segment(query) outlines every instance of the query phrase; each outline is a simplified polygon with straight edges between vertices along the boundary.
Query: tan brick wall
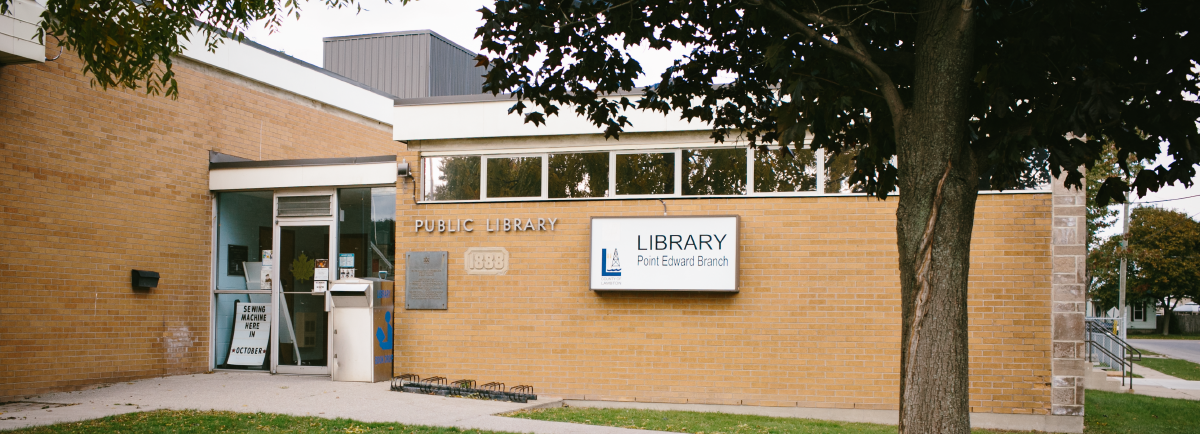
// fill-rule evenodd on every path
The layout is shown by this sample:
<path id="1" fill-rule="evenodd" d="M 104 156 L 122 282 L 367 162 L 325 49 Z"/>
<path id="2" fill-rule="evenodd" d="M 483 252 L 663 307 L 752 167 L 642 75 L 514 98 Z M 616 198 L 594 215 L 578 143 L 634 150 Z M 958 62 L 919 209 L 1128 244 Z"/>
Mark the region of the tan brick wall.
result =
<path id="1" fill-rule="evenodd" d="M 396 371 L 536 386 L 539 393 L 576 398 L 787 406 L 896 409 L 898 378 L 899 318 L 894 225 L 895 203 L 857 197 L 665 200 L 671 215 L 738 214 L 743 218 L 742 287 L 740 294 L 594 293 L 587 289 L 588 217 L 595 215 L 662 215 L 658 200 L 414 205 L 410 180 L 398 190 L 398 251 L 450 250 L 450 310 L 398 311 Z M 90 88 L 77 60 L 66 56 L 54 63 L 0 68 L 0 285 L 0 399 L 157 375 L 203 371 L 208 367 L 212 197 L 207 190 L 207 150 L 259 159 L 315 158 L 397 154 L 415 162 L 380 126 L 348 119 L 353 116 L 185 61 L 178 62 L 179 101 L 127 91 L 101 91 Z M 971 276 L 972 411 L 1047 414 L 1050 410 L 1050 194 L 983 195 L 978 207 Z M 414 219 L 558 217 L 554 233 L 413 234 Z M 466 247 L 505 246 L 513 256 L 509 272 L 502 276 L 465 275 L 462 260 Z M 164 272 L 161 287 L 148 293 L 133 293 L 127 279 L 131 267 Z"/>
<path id="2" fill-rule="evenodd" d="M 398 252 L 449 250 L 449 310 L 443 311 L 404 310 L 402 292 L 397 296 L 397 373 L 533 385 L 540 394 L 582 399 L 881 409 L 898 408 L 900 315 L 895 227 L 895 199 L 883 201 L 861 197 L 709 199 L 665 199 L 670 215 L 741 215 L 741 290 L 738 294 L 593 292 L 588 289 L 589 217 L 594 216 L 661 216 L 664 206 L 655 200 L 416 205 L 404 194 L 398 200 Z M 974 412 L 1048 414 L 1050 410 L 1050 227 L 1050 193 L 981 195 L 976 216 L 970 279 L 971 407 Z M 505 247 L 512 257 L 507 275 L 466 275 L 463 260 L 466 247 Z M 555 232 L 485 232 L 485 218 L 559 218 Z M 474 233 L 414 233 L 414 220 L 471 218 L 476 221 Z"/>
<path id="3" fill-rule="evenodd" d="M 81 63 L 68 53 L 55 62 L 0 67 L 0 270 L 0 400 L 44 392 L 159 375 L 205 371 L 208 367 L 212 202 L 207 175 L 209 149 L 252 159 L 322 158 L 397 154 L 404 147 L 390 140 L 390 126 L 352 120 L 355 116 L 180 58 L 176 63 L 179 85 L 179 100 L 147 95 L 142 91 L 97 90 L 80 73 Z M 162 272 L 160 286 L 146 294 L 130 289 L 130 270 L 136 268 Z"/>

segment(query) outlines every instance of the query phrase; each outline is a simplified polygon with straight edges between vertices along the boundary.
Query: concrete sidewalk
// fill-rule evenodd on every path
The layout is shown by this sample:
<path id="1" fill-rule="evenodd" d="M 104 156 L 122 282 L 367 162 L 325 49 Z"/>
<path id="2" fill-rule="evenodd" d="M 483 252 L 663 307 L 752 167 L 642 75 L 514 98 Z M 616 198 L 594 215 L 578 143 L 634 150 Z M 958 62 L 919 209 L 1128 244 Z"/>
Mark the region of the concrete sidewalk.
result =
<path id="1" fill-rule="evenodd" d="M 1133 379 L 1132 390 L 1128 383 L 1121 385 L 1120 377 L 1106 377 L 1102 379 L 1104 383 L 1097 388 L 1097 383 L 1089 383 L 1088 389 L 1104 390 L 1119 393 L 1129 393 L 1166 398 L 1171 398 L 1193 400 L 1200 400 L 1200 381 L 1189 381 L 1165 374 L 1135 363 L 1133 372 L 1143 377 Z M 1091 375 L 1104 375 L 1104 373 L 1094 373 Z"/>
<path id="2" fill-rule="evenodd" d="M 158 378 L 109 385 L 83 391 L 30 396 L 21 401 L 0 406 L 0 430 L 86 420 L 125 413 L 163 409 L 221 410 L 247 413 L 260 412 L 329 418 L 344 418 L 367 422 L 389 422 L 523 433 L 568 434 L 614 434 L 659 433 L 652 431 L 513 418 L 496 415 L 526 409 L 561 406 L 633 408 L 750 414 L 778 417 L 806 418 L 835 421 L 897 424 L 899 415 L 897 410 L 835 409 L 820 408 L 587 401 L 569 401 L 543 396 L 537 401 L 525 404 L 391 392 L 388 383 L 359 383 L 333 382 L 328 377 L 273 375 L 257 373 L 219 372 Z M 1065 416 L 974 413 L 970 417 L 974 427 L 1025 431 L 1082 432 L 1082 420 Z"/>
<path id="3" fill-rule="evenodd" d="M 1200 400 L 1200 381 L 1189 381 L 1162 373 L 1135 363 L 1133 372 L 1145 378 L 1134 379 L 1133 393 L 1158 397 L 1194 400 Z"/>
<path id="4" fill-rule="evenodd" d="M 393 422 L 416 425 L 428 425 L 527 433 L 564 434 L 615 434 L 656 433 L 650 431 L 511 418 L 495 414 L 546 406 L 561 406 L 561 399 L 539 396 L 540 400 L 526 404 L 422 395 L 389 391 L 389 383 L 359 383 L 333 382 L 327 377 L 289 376 L 254 373 L 220 372 L 149 379 L 100 387 L 95 389 L 27 397 L 23 401 L 0 406 L 0 430 L 86 420 L 125 413 L 163 409 L 222 410 L 240 412 L 261 412 L 330 418 L 346 418 L 366 422 Z"/>

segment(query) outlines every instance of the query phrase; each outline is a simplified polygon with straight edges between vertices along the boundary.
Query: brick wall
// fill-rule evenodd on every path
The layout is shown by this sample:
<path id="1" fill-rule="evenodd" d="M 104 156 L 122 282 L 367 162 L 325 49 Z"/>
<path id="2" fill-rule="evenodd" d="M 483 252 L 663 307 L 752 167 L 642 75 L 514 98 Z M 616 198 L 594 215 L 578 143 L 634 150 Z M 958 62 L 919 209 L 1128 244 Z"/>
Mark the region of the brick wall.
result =
<path id="1" fill-rule="evenodd" d="M 398 197 L 398 251 L 450 251 L 448 311 L 403 310 L 403 294 L 398 294 L 396 373 L 534 385 L 539 393 L 576 399 L 882 409 L 898 409 L 900 316 L 895 228 L 895 199 L 883 201 L 861 197 L 697 199 L 665 199 L 669 215 L 741 215 L 741 290 L 738 294 L 593 292 L 588 289 L 589 216 L 660 216 L 664 206 L 656 200 L 414 205 L 410 196 Z M 1051 194 L 984 194 L 978 201 L 970 278 L 971 407 L 974 412 L 1045 414 L 1050 413 L 1051 335 Z M 463 258 L 467 247 L 505 247 L 512 258 L 506 275 L 467 275 Z M 555 232 L 485 232 L 485 218 L 558 218 Z M 414 232 L 415 219 L 475 219 L 474 233 Z"/>
<path id="2" fill-rule="evenodd" d="M 895 202 L 856 197 L 665 200 L 670 215 L 737 214 L 742 217 L 742 286 L 740 294 L 595 293 L 587 289 L 589 216 L 662 215 L 658 200 L 415 205 L 412 181 L 403 181 L 398 190 L 398 251 L 450 251 L 450 309 L 445 311 L 398 311 L 396 372 L 534 385 L 539 393 L 576 398 L 846 408 L 895 409 L 898 401 L 899 299 L 895 246 Z M 204 371 L 208 367 L 212 198 L 207 189 L 207 150 L 257 159 L 319 158 L 396 154 L 415 162 L 415 155 L 391 141 L 388 127 L 184 59 L 177 62 L 181 94 L 177 101 L 126 91 L 92 90 L 76 59 L 65 56 L 55 63 L 0 67 L 0 257 L 0 399 L 158 375 Z M 978 412 L 1048 414 L 1051 410 L 1051 194 L 1001 194 L 979 198 L 970 283 L 972 366 L 971 408 Z M 413 233 L 415 219 L 558 217 L 555 232 Z M 467 275 L 462 264 L 466 247 L 506 247 L 513 258 L 506 275 Z M 127 279 L 131 267 L 163 272 L 160 287 L 147 293 L 132 292 Z"/>
<path id="3" fill-rule="evenodd" d="M 101 383 L 170 374 L 203 372 L 208 368 L 212 209 L 207 177 L 209 149 L 253 159 L 323 158 L 397 154 L 403 147 L 390 139 L 390 127 L 185 59 L 175 61 L 179 84 L 179 100 L 147 95 L 142 91 L 97 90 L 80 73 L 81 63 L 68 53 L 58 60 L 41 64 L 0 67 L 0 256 L 0 401 L 53 390 L 66 390 Z M 129 287 L 132 268 L 158 271 L 163 275 L 158 289 L 137 293 Z"/>

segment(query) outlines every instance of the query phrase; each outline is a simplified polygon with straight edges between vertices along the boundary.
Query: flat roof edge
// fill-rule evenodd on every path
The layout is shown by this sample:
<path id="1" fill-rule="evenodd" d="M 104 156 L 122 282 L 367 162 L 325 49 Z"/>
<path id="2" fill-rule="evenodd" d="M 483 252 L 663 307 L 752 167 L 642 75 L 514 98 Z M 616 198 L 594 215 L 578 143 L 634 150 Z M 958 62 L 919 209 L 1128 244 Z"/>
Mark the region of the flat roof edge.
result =
<path id="1" fill-rule="evenodd" d="M 322 38 L 322 43 L 335 41 L 348 40 L 371 38 L 380 38 L 398 36 L 407 36 L 428 34 L 467 53 L 474 55 L 478 53 L 461 45 L 438 33 L 430 29 L 415 30 L 377 33 L 326 37 Z"/>
<path id="2" fill-rule="evenodd" d="M 217 162 L 210 162 L 209 167 L 210 170 L 245 168 L 282 167 L 315 166 L 364 164 L 391 162 L 396 162 L 398 156 L 394 155 L 379 156 L 338 158 L 301 159 L 285 160 L 247 161 Z"/>
<path id="3" fill-rule="evenodd" d="M 230 33 L 221 29 L 212 27 L 198 20 L 193 20 L 196 26 L 209 28 L 223 36 L 224 40 L 220 43 L 238 43 L 258 50 L 266 54 L 279 58 L 297 65 L 317 72 L 384 97 L 393 98 L 397 97 L 359 82 L 297 58 L 254 41 L 249 38 L 244 38 L 240 41 L 232 37 Z M 189 56 L 185 53 L 179 54 L 203 63 L 208 64 L 208 62 Z M 268 82 L 264 82 L 274 86 L 275 84 Z"/>
<path id="4" fill-rule="evenodd" d="M 511 94 L 506 93 L 494 95 L 490 93 L 477 94 L 433 97 L 394 99 L 394 107 L 446 104 L 484 102 L 515 100 L 516 98 Z M 643 96 L 643 88 L 639 87 L 627 92 L 620 92 L 598 95 L 598 97 L 616 97 Z"/>

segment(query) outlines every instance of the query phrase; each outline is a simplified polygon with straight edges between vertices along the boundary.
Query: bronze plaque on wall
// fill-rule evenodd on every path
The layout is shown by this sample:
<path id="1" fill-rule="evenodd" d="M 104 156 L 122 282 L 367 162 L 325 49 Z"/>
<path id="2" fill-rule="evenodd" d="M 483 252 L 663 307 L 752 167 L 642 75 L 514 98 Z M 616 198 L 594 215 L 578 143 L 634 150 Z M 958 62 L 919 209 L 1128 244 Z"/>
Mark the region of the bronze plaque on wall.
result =
<path id="1" fill-rule="evenodd" d="M 447 309 L 447 289 L 448 251 L 436 251 L 434 252 L 406 252 L 405 295 L 405 308 L 413 310 L 422 309 L 430 309 L 443 310 Z"/>

